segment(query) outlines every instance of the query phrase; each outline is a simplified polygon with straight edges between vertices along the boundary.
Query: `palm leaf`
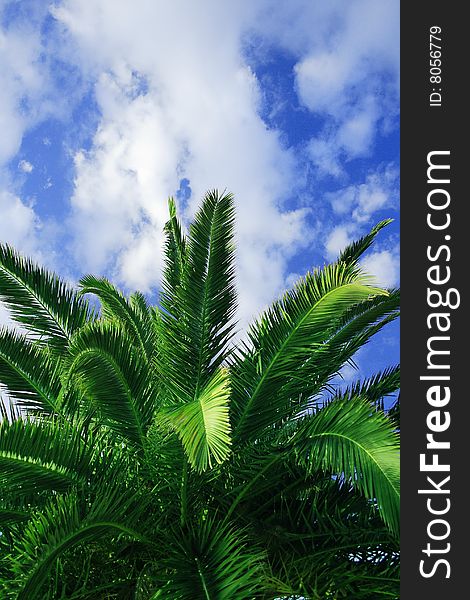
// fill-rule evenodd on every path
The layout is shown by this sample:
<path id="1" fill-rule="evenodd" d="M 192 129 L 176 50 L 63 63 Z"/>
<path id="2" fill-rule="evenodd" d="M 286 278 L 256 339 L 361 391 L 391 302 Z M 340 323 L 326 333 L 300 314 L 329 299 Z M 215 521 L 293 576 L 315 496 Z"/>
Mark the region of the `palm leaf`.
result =
<path id="1" fill-rule="evenodd" d="M 155 593 L 151 596 L 151 600 L 192 600 L 196 598 L 207 600 L 244 600 L 257 597 L 263 589 L 259 577 L 263 554 L 241 534 L 229 525 L 224 525 L 212 517 L 190 526 L 187 530 L 175 530 L 167 545 L 167 558 L 160 562 L 166 571 L 168 581 L 159 585 Z"/>
<path id="2" fill-rule="evenodd" d="M 10 508 L 0 507 L 0 529 L 10 526 L 14 524 L 24 522 L 28 520 L 30 516 L 29 512 L 26 511 L 16 510 Z"/>
<path id="3" fill-rule="evenodd" d="M 101 303 L 102 316 L 111 321 L 116 319 L 122 326 L 132 342 L 142 351 L 142 356 L 150 360 L 155 349 L 154 336 L 155 332 L 150 315 L 150 309 L 142 295 L 136 292 L 129 301 L 110 281 L 103 277 L 98 278 L 91 275 L 86 275 L 79 282 L 80 294 L 92 293 L 98 297 Z"/>
<path id="4" fill-rule="evenodd" d="M 335 597 L 363 597 L 359 592 L 367 588 L 373 578 L 394 576 L 394 582 L 383 581 L 383 590 L 397 589 L 398 541 L 385 527 L 373 506 L 344 480 L 333 479 L 316 471 L 311 478 L 313 490 L 302 493 L 297 489 L 289 490 L 274 499 L 257 518 L 263 520 L 263 541 L 268 551 L 268 569 L 267 578 L 271 588 L 271 597 L 280 597 L 289 593 L 316 598 Z"/>
<path id="5" fill-rule="evenodd" d="M 77 295 L 70 286 L 58 277 L 45 269 L 36 265 L 32 260 L 25 258 L 8 245 L 0 244 L 0 300 L 4 302 L 10 311 L 12 317 L 25 328 L 46 341 L 55 348 L 62 349 L 67 343 L 72 333 L 85 324 L 93 316 L 86 302 Z"/>
<path id="6" fill-rule="evenodd" d="M 180 438 L 191 465 L 198 471 L 204 471 L 209 467 L 213 466 L 213 462 L 222 463 L 229 455 L 231 442 L 230 435 L 229 409 L 228 405 L 230 393 L 228 374 L 226 369 L 219 369 L 194 401 L 185 402 L 176 408 L 172 408 L 160 414 L 158 418 L 159 422 L 172 428 Z"/>
<path id="7" fill-rule="evenodd" d="M 162 369 L 168 384 L 183 389 L 188 396 L 195 398 L 224 360 L 227 344 L 233 333 L 236 299 L 234 285 L 234 264 L 233 231 L 234 213 L 233 200 L 230 194 L 219 196 L 217 192 L 211 192 L 206 195 L 202 206 L 191 225 L 182 280 L 178 286 L 167 280 L 162 299 L 162 305 L 166 311 L 163 315 L 165 326 L 165 359 Z"/>
<path id="8" fill-rule="evenodd" d="M 332 357 L 338 357 L 327 368 L 333 373 L 348 360 L 361 347 L 374 335 L 380 331 L 384 326 L 393 321 L 399 316 L 400 294 L 399 290 L 391 290 L 385 295 L 380 295 L 359 303 L 349 309 L 339 321 L 337 329 L 326 342 Z"/>
<path id="9" fill-rule="evenodd" d="M 282 420 L 293 413 L 291 397 L 279 393 L 298 373 L 302 381 L 301 370 L 304 365 L 308 365 L 313 353 L 322 351 L 325 343 L 338 326 L 347 311 L 356 304 L 376 295 L 387 295 L 386 291 L 368 286 L 360 272 L 354 267 L 349 267 L 343 264 L 334 264 L 306 276 L 288 293 L 268 309 L 249 331 L 251 346 L 237 356 L 232 366 L 234 431 L 234 436 L 246 439 L 259 434 L 260 430 Z"/>
<path id="10" fill-rule="evenodd" d="M 151 423 L 155 406 L 155 392 L 152 386 L 152 373 L 135 349 L 125 332 L 114 322 L 96 321 L 82 328 L 71 340 L 70 351 L 66 366 L 67 379 L 69 383 L 76 382 L 90 402 L 89 410 L 98 410 L 110 428 L 124 438 L 140 446 L 144 443 L 147 429 Z"/>
<path id="11" fill-rule="evenodd" d="M 56 365 L 51 356 L 36 344 L 32 343 L 24 336 L 15 331 L 0 327 L 0 380 L 8 391 L 10 398 L 17 402 L 21 407 L 31 411 L 37 411 L 52 414 L 60 411 L 58 398 L 62 387 Z"/>
<path id="12" fill-rule="evenodd" d="M 400 394 L 399 394 L 395 402 L 388 412 L 388 415 L 398 432 L 400 429 Z"/>
<path id="13" fill-rule="evenodd" d="M 33 422 L 21 419 L 12 422 L 4 421 L 0 422 L 0 486 L 6 486 L 10 491 L 14 490 L 22 495 L 44 489 L 64 490 L 75 484 L 84 483 L 93 457 L 91 449 L 85 446 L 79 432 L 57 421 L 45 422 Z"/>
<path id="14" fill-rule="evenodd" d="M 384 398 L 395 393 L 400 386 L 400 365 L 383 370 L 366 379 L 357 381 L 349 386 L 343 391 L 335 395 L 335 398 L 351 398 L 358 396 L 363 398 L 376 405 L 379 409 L 384 410 Z"/>
<path id="15" fill-rule="evenodd" d="M 309 357 L 299 368 L 297 377 L 287 381 L 281 393 L 296 399 L 300 411 L 304 411 L 317 402 L 318 397 L 328 386 L 330 381 L 337 375 L 344 364 L 351 360 L 356 352 L 384 327 L 398 317 L 399 293 L 393 289 L 388 295 L 379 295 L 366 300 L 353 306 L 346 311 L 343 317 L 339 319 L 336 326 L 325 339 L 323 344 L 312 351 Z"/>
<path id="16" fill-rule="evenodd" d="M 124 535 L 130 538 L 144 540 L 145 538 L 135 527 L 146 508 L 145 502 L 134 494 L 117 486 L 113 489 L 102 490 L 100 495 L 94 501 L 90 502 L 73 494 L 65 496 L 57 496 L 43 511 L 35 513 L 25 528 L 22 536 L 15 542 L 15 552 L 11 560 L 12 580 L 8 587 L 18 590 L 16 598 L 20 600 L 32 600 L 43 597 L 43 585 L 47 579 L 55 562 L 69 550 L 81 544 L 97 541 L 106 536 L 115 536 Z"/>
<path id="17" fill-rule="evenodd" d="M 13 402 L 0 405 L 0 597 L 24 599 L 127 597 L 175 600 L 269 598 L 353 598 L 363 600 L 396 596 L 398 559 L 398 437 L 395 409 L 383 411 L 383 398 L 394 391 L 400 378 L 397 367 L 333 393 L 333 378 L 364 344 L 398 315 L 399 293 L 372 287 L 357 263 L 387 221 L 347 248 L 334 264 L 306 275 L 254 323 L 239 351 L 230 348 L 236 303 L 234 281 L 234 204 L 231 195 L 209 191 L 186 236 L 176 214 L 175 202 L 170 198 L 161 307 L 151 306 L 139 291 L 127 296 L 103 277 L 83 277 L 79 292 L 6 246 L 0 247 L 0 298 L 32 336 L 0 329 L 0 382 Z M 85 293 L 94 293 L 101 303 L 101 318 L 88 308 Z"/>
<path id="18" fill-rule="evenodd" d="M 337 399 L 311 416 L 306 417 L 300 422 L 299 429 L 292 439 L 292 443 L 299 451 L 300 460 L 305 460 L 312 470 L 321 466 L 326 470 L 349 479 L 370 499 L 375 499 L 382 517 L 391 530 L 398 534 L 399 524 L 399 443 L 391 423 L 383 413 L 374 411 L 370 404 L 359 397 L 346 399 Z"/>
<path id="19" fill-rule="evenodd" d="M 162 287 L 164 291 L 164 297 L 163 302 L 170 314 L 174 314 L 176 307 L 178 293 L 184 281 L 187 264 L 188 254 L 188 247 L 186 238 L 183 233 L 180 222 L 178 221 L 175 202 L 173 198 L 169 198 L 168 203 L 170 219 L 165 225 L 164 230 L 166 235 L 165 248 L 165 267 L 163 275 Z"/>
<path id="20" fill-rule="evenodd" d="M 364 236 L 350 244 L 341 252 L 337 262 L 341 263 L 354 264 L 371 245 L 379 232 L 393 221 L 393 219 L 387 219 L 380 222 L 372 228 L 370 232 Z"/>

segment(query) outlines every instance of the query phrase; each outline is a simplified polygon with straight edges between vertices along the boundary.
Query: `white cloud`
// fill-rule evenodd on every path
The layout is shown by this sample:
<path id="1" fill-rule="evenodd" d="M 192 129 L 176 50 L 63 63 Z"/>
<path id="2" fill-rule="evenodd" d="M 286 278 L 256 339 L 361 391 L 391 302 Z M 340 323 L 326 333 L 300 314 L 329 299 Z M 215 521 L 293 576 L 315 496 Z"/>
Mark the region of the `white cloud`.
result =
<path id="1" fill-rule="evenodd" d="M 47 67 L 40 59 L 43 48 L 41 40 L 41 35 L 35 19 L 31 13 L 31 18 L 20 25 L 14 24 L 7 28 L 0 26 L 0 132 L 0 167 L 13 157 L 20 147 L 23 135 L 29 126 L 47 113 L 49 109 L 46 99 L 50 89 Z M 43 8 L 42 12 L 48 9 Z"/>
<path id="2" fill-rule="evenodd" d="M 105 116 L 94 138 L 93 146 L 89 153 L 79 152 L 75 158 L 76 169 L 75 190 L 72 200 L 73 213 L 70 225 L 75 236 L 74 253 L 87 270 L 102 272 L 110 269 L 112 263 L 118 263 L 112 275 L 130 287 L 140 286 L 147 291 L 158 279 L 161 256 L 160 245 L 162 237 L 161 233 L 166 217 L 166 197 L 179 187 L 176 168 L 179 158 L 176 146 L 166 129 L 165 120 L 152 96 L 142 96 L 132 99 L 108 76 L 103 75 L 97 86 L 97 94 Z M 151 241 L 155 244 L 153 252 L 141 250 Z M 129 262 L 131 256 L 138 258 L 131 268 Z"/>
<path id="3" fill-rule="evenodd" d="M 18 196 L 0 187 L 0 242 L 12 245 L 17 251 L 34 260 L 49 269 L 57 271 L 60 267 L 62 275 L 69 274 L 71 267 L 64 266 L 61 259 L 63 253 L 57 250 L 57 241 L 61 228 L 55 221 L 41 220 L 36 213 L 32 202 L 26 202 Z"/>
<path id="4" fill-rule="evenodd" d="M 322 176 L 344 177 L 346 163 L 351 159 L 370 155 L 379 131 L 389 131 L 398 114 L 399 74 L 399 6 L 396 0 L 330 0 L 326 2 L 313 2 L 309 0 L 296 0 L 292 2 L 257 2 L 261 12 L 252 27 L 265 43 L 259 45 L 260 60 L 264 58 L 263 47 L 269 48 L 274 40 L 297 59 L 294 69 L 298 97 L 303 106 L 325 121 L 323 126 L 312 138 L 307 150 L 313 164 Z"/>
<path id="5" fill-rule="evenodd" d="M 367 103 L 363 99 L 360 104 L 360 108 L 356 109 L 351 116 L 344 118 L 337 132 L 336 141 L 337 146 L 345 151 L 348 157 L 357 157 L 367 155 L 372 145 L 377 129 L 377 123 L 379 116 L 376 105 L 376 101 L 372 96 Z"/>
<path id="6" fill-rule="evenodd" d="M 330 192 L 325 197 L 330 201 L 333 211 L 336 215 L 351 215 L 353 208 L 352 208 L 356 201 L 358 194 L 358 186 L 351 185 L 334 192 Z"/>
<path id="7" fill-rule="evenodd" d="M 318 113 L 327 113 L 335 116 L 341 113 L 344 107 L 345 100 L 342 95 L 352 74 L 352 64 L 354 57 L 348 53 L 344 55 L 321 51 L 321 52 L 307 57 L 297 64 L 295 69 L 300 98 L 311 111 Z"/>
<path id="8" fill-rule="evenodd" d="M 318 137 L 311 139 L 307 146 L 307 153 L 313 163 L 318 170 L 320 175 L 329 175 L 338 178 L 345 177 L 345 171 L 341 164 L 340 156 L 338 150 L 337 145 L 334 140 L 327 137 Z"/>
<path id="9" fill-rule="evenodd" d="M 394 248 L 393 250 L 385 250 L 371 253 L 361 261 L 361 265 L 365 271 L 373 276 L 376 284 L 382 287 L 388 288 L 397 286 L 399 282 L 399 266 L 398 249 Z"/>
<path id="10" fill-rule="evenodd" d="M 244 35 L 255 33 L 291 50 L 297 58 L 296 75 L 298 95 L 306 108 L 326 121 L 325 128 L 310 141 L 307 152 L 320 173 L 345 179 L 347 159 L 368 154 L 389 110 L 390 102 L 379 102 L 375 92 L 385 69 L 390 74 L 390 97 L 396 92 L 398 46 L 396 2 L 370 0 L 278 3 L 268 0 L 246 3 L 210 0 L 193 3 L 183 0 L 136 0 L 132 3 L 109 0 L 62 0 L 50 9 L 56 20 L 50 36 L 41 37 L 39 24 L 48 5 L 44 2 L 29 24 L 11 26 L 0 33 L 0 131 L 0 167 L 16 155 L 26 130 L 49 115 L 69 114 L 86 85 L 94 91 L 100 119 L 90 147 L 74 152 L 75 178 L 70 215 L 65 225 L 72 238 L 68 245 L 81 270 L 105 273 L 127 287 L 149 291 L 157 284 L 161 269 L 162 228 L 167 216 L 166 199 L 178 189 L 181 177 L 189 179 L 193 194 L 183 212 L 186 223 L 193 215 L 205 190 L 219 187 L 234 192 L 237 204 L 239 288 L 241 295 L 240 316 L 243 324 L 284 288 L 287 260 L 310 241 L 312 232 L 305 227 L 307 210 L 286 210 L 286 201 L 297 193 L 299 171 L 292 151 L 286 148 L 277 131 L 267 129 L 259 114 L 262 99 L 259 83 L 245 62 L 242 51 Z M 378 209 L 388 205 L 390 194 L 372 180 L 340 190 L 331 203 L 338 216 L 352 214 L 353 225 L 339 223 L 326 242 L 329 257 L 335 255 Z M 10 193 L 8 210 L 18 210 L 19 223 L 16 238 L 24 248 L 46 248 L 49 241 L 32 208 Z M 50 62 L 56 58 L 77 69 L 84 81 L 68 94 L 57 94 Z M 27 173 L 31 163 L 23 161 L 18 167 Z"/>
<path id="11" fill-rule="evenodd" d="M 398 202 L 398 169 L 391 163 L 383 166 L 376 171 L 367 175 L 363 183 L 346 186 L 334 192 L 330 192 L 326 196 L 338 221 L 330 232 L 325 244 L 325 255 L 330 260 L 334 260 L 343 249 L 351 242 L 367 232 L 370 226 L 379 220 L 374 213 L 385 209 L 396 210 Z M 393 250 L 387 249 L 375 252 L 366 256 L 363 263 L 372 274 L 376 276 L 379 284 L 388 287 L 397 285 L 399 272 L 398 261 L 398 247 L 394 246 Z M 387 243 L 392 243 L 390 238 Z"/>
<path id="12" fill-rule="evenodd" d="M 327 258 L 330 260 L 335 260 L 343 249 L 352 241 L 356 228 L 350 225 L 338 225 L 331 231 L 325 243 L 325 247 Z"/>
<path id="13" fill-rule="evenodd" d="M 17 154 L 25 134 L 28 130 L 53 112 L 59 114 L 61 105 L 66 104 L 66 100 L 58 100 L 53 106 L 50 100 L 53 87 L 51 83 L 47 62 L 44 58 L 44 47 L 39 24 L 48 10 L 47 3 L 36 2 L 28 5 L 27 20 L 13 20 L 8 23 L 3 18 L 4 4 L 0 6 L 0 117 L 0 242 L 13 244 L 17 249 L 27 254 L 32 254 L 39 259 L 50 255 L 48 249 L 50 241 L 41 238 L 47 229 L 43 227 L 31 203 L 26 203 L 18 196 L 13 174 L 8 174 L 7 165 Z M 31 173 L 34 167 L 28 160 L 18 160 L 17 169 L 23 173 Z"/>
<path id="14" fill-rule="evenodd" d="M 398 103 L 399 67 L 399 14 L 396 3 L 392 0 L 386 0 L 379 3 L 374 0 L 358 0 L 354 2 L 339 2 L 332 5 L 323 28 L 331 33 L 326 41 L 320 34 L 295 67 L 299 98 L 312 112 L 329 118 L 328 127 L 314 138 L 310 146 L 310 154 L 313 162 L 322 173 L 338 176 L 342 173 L 337 164 L 339 156 L 345 160 L 369 155 L 381 123 L 385 127 L 390 118 L 396 115 Z M 386 86 L 387 94 L 378 97 L 377 90 Z M 325 148 L 326 158 L 319 151 L 322 144 Z M 330 158 L 332 154 L 338 158 L 333 163 Z M 388 74 L 388 82 L 384 81 L 384 73 Z"/>
<path id="15" fill-rule="evenodd" d="M 34 168 L 32 164 L 28 161 L 23 159 L 18 164 L 18 169 L 25 173 L 30 173 L 32 172 Z"/>
<path id="16" fill-rule="evenodd" d="M 39 223 L 33 209 L 22 202 L 20 198 L 14 195 L 9 192 L 0 190 L 0 241 L 11 244 L 26 252 L 35 250 L 37 230 Z"/>
<path id="17" fill-rule="evenodd" d="M 364 183 L 350 185 L 333 192 L 329 192 L 326 196 L 332 207 L 334 214 L 342 216 L 347 216 L 348 220 L 359 224 L 369 222 L 373 216 L 375 212 L 386 208 L 397 209 L 398 199 L 398 169 L 392 164 L 388 164 L 366 176 Z"/>
<path id="18" fill-rule="evenodd" d="M 177 190 L 182 176 L 189 179 L 193 193 L 185 214 L 187 220 L 193 215 L 205 190 L 217 188 L 235 193 L 237 209 L 238 260 L 240 301 L 240 318 L 244 323 L 283 289 L 286 260 L 309 240 L 304 225 L 306 210 L 287 211 L 283 204 L 295 189 L 295 165 L 292 154 L 284 148 L 276 131 L 269 131 L 259 116 L 259 84 L 254 75 L 244 63 L 240 48 L 240 39 L 246 23 L 252 18 L 253 8 L 235 3 L 204 2 L 203 7 L 185 2 L 172 3 L 139 1 L 131 5 L 103 0 L 92 7 L 87 3 L 69 0 L 53 13 L 66 26 L 79 51 L 80 66 L 95 82 L 96 97 L 102 117 L 90 151 L 77 153 L 72 225 L 75 232 L 75 250 L 84 269 L 101 271 L 116 265 L 113 275 L 124 285 L 148 290 L 158 282 L 161 255 L 162 227 L 167 217 L 166 198 Z"/>

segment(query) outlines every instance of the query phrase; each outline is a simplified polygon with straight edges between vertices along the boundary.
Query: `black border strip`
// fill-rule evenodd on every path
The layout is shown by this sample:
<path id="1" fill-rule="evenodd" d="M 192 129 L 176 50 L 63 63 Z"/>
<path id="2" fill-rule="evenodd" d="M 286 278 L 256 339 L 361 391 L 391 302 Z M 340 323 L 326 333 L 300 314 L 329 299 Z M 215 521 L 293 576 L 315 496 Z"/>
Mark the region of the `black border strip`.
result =
<path id="1" fill-rule="evenodd" d="M 469 69 L 465 64 L 467 34 L 460 3 L 430 0 L 424 3 L 401 3 L 401 242 L 402 292 L 401 345 L 402 375 L 401 402 L 402 467 L 401 568 L 401 600 L 464 598 L 468 573 L 466 544 L 470 531 L 466 509 L 470 504 L 470 496 L 466 490 L 470 477 L 466 466 L 470 443 L 470 420 L 468 416 L 470 376 L 468 341 L 470 334 L 468 305 L 469 253 L 467 242 L 470 238 L 468 211 L 470 200 L 464 186 L 465 177 L 470 170 L 465 163 L 469 152 L 464 147 L 464 132 L 468 122 L 463 106 Z M 441 40 L 429 38 L 432 32 Z M 430 41 L 442 48 L 430 47 Z M 420 470 L 420 454 L 424 463 Z"/>

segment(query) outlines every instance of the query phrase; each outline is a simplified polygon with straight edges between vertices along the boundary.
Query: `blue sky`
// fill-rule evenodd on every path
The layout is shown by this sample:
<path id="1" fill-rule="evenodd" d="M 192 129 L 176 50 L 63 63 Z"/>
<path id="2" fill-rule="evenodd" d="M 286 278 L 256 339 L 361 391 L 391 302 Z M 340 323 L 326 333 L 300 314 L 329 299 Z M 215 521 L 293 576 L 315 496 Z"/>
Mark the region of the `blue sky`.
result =
<path id="1" fill-rule="evenodd" d="M 186 223 L 190 220 L 204 191 L 215 187 L 235 193 L 238 215 L 238 266 L 240 301 L 239 321 L 244 324 L 308 269 L 334 259 L 343 246 L 385 217 L 395 218 L 363 262 L 384 286 L 399 285 L 399 0 L 308 0 L 235 2 L 231 1 L 85 0 L 0 0 L 0 239 L 28 253 L 73 282 L 86 272 L 105 275 L 126 290 L 140 289 L 155 298 L 162 264 L 162 227 L 167 217 L 166 198 L 175 195 Z M 398 326 L 394 323 L 356 357 L 361 376 L 398 361 Z M 346 369 L 345 378 L 356 376 Z"/>

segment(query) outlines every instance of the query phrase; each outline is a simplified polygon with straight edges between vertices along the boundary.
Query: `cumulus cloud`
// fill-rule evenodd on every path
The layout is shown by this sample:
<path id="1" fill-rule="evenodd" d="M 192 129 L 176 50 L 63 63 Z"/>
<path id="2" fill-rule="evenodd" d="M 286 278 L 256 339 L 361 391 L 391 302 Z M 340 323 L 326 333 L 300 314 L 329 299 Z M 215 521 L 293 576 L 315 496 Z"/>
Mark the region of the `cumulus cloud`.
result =
<path id="1" fill-rule="evenodd" d="M 325 252 L 328 260 L 334 260 L 347 244 L 364 234 L 378 219 L 376 213 L 385 209 L 396 210 L 398 206 L 398 169 L 392 164 L 386 164 L 374 172 L 367 174 L 364 182 L 348 185 L 335 191 L 326 194 L 326 198 L 329 202 L 336 218 L 339 222 L 331 230 L 325 242 Z M 390 268 L 390 280 L 397 281 L 398 265 L 398 252 L 392 253 L 385 251 L 384 255 L 377 256 L 373 262 L 374 268 L 379 269 L 379 261 L 381 266 L 380 272 L 382 281 L 388 264 Z"/>
<path id="2" fill-rule="evenodd" d="M 378 3 L 373 0 L 360 0 L 356 2 L 336 3 L 329 14 L 330 36 L 327 42 L 320 37 L 321 44 L 312 43 L 310 50 L 297 64 L 295 68 L 299 96 L 304 105 L 313 112 L 328 118 L 328 125 L 312 139 L 309 149 L 311 159 L 321 174 L 336 176 L 342 175 L 337 163 L 339 159 L 346 160 L 369 155 L 376 135 L 397 113 L 399 54 L 398 44 L 399 30 L 398 12 L 394 0 L 388 0 Z M 388 93 L 380 97 L 377 93 L 378 88 L 386 89 Z M 322 145 L 326 151 L 326 157 L 320 152 Z M 333 161 L 329 158 L 332 154 L 338 158 Z"/>
<path id="3" fill-rule="evenodd" d="M 15 22 L 5 26 L 0 22 L 0 132 L 0 167 L 13 157 L 19 150 L 24 132 L 35 122 L 50 112 L 51 107 L 48 101 L 50 89 L 50 82 L 47 67 L 41 59 L 43 48 L 40 30 L 37 26 L 40 15 L 47 13 L 47 7 L 36 2 L 31 8 L 30 17 L 27 21 Z M 0 19 L 4 8 L 0 6 Z"/>
<path id="4" fill-rule="evenodd" d="M 19 170 L 25 173 L 30 173 L 32 172 L 34 168 L 32 164 L 28 161 L 23 159 L 18 164 L 18 166 Z"/>
<path id="5" fill-rule="evenodd" d="M 8 33 L 0 29 L 0 62 L 2 66 L 0 73 L 0 84 L 2 91 L 0 95 L 0 129 L 2 133 L 0 137 L 0 164 L 4 163 L 17 153 L 21 143 L 22 136 L 26 126 L 26 120 L 19 107 L 20 99 L 25 89 L 34 90 L 38 86 L 40 78 L 31 65 L 37 53 L 37 45 L 33 37 L 29 40 L 17 33 Z"/>
<path id="6" fill-rule="evenodd" d="M 346 186 L 335 191 L 326 194 L 326 198 L 330 203 L 334 213 L 339 216 L 347 216 L 348 220 L 352 220 L 357 223 L 368 223 L 377 211 L 387 208 L 396 210 L 398 206 L 398 182 L 399 172 L 395 165 L 387 164 L 366 175 L 364 182 Z"/>
<path id="7" fill-rule="evenodd" d="M 78 152 L 75 157 L 76 173 L 71 226 L 75 233 L 74 249 L 86 269 L 101 271 L 114 266 L 114 275 L 123 285 L 149 290 L 157 283 L 161 265 L 161 230 L 167 217 L 166 198 L 177 190 L 182 177 L 188 178 L 193 193 L 184 209 L 185 222 L 192 217 L 204 192 L 211 188 L 227 189 L 235 194 L 237 210 L 238 260 L 241 321 L 245 322 L 283 289 L 286 260 L 308 240 L 305 228 L 306 209 L 287 210 L 285 203 L 296 186 L 295 163 L 292 153 L 283 147 L 278 133 L 268 129 L 259 115 L 259 83 L 243 59 L 240 42 L 242 31 L 253 16 L 252 8 L 234 3 L 204 2 L 204 8 L 185 2 L 172 3 L 140 1 L 129 5 L 103 0 L 92 8 L 88 3 L 69 0 L 54 10 L 54 16 L 65 25 L 73 42 L 79 49 L 80 66 L 94 83 L 96 99 L 102 116 L 90 150 Z M 221 41 L 208 44 L 207 39 Z"/>
<path id="8" fill-rule="evenodd" d="M 328 175 L 339 179 L 345 177 L 346 173 L 344 167 L 342 166 L 340 156 L 338 152 L 337 144 L 327 137 L 317 137 L 310 140 L 307 146 L 307 154 L 317 169 L 320 176 Z"/>
<path id="9" fill-rule="evenodd" d="M 106 274 L 129 289 L 154 290 L 161 272 L 162 227 L 167 217 L 166 199 L 177 192 L 182 178 L 188 179 L 193 194 L 179 206 L 187 225 L 207 189 L 227 189 L 236 195 L 240 316 L 243 325 L 284 288 L 288 260 L 311 241 L 312 229 L 307 226 L 308 210 L 288 203 L 299 189 L 299 157 L 276 130 L 268 128 L 260 116 L 263 99 L 261 87 L 244 54 L 244 36 L 259 35 L 295 54 L 296 91 L 304 109 L 320 117 L 324 125 L 307 145 L 307 155 L 320 174 L 339 178 L 344 186 L 328 199 L 339 221 L 325 243 L 330 257 L 366 226 L 372 215 L 392 202 L 384 171 L 376 181 L 371 175 L 360 185 L 347 185 L 347 160 L 369 154 L 379 130 L 393 114 L 388 98 L 397 96 L 397 12 L 394 0 L 377 3 L 371 0 L 278 3 L 266 0 L 249 3 L 209 0 L 193 3 L 187 1 L 139 0 L 132 2 L 65 0 L 54 3 L 38 2 L 31 23 L 14 24 L 0 31 L 0 131 L 0 167 L 16 155 L 26 131 L 49 115 L 70 114 L 84 90 L 90 90 L 98 112 L 97 126 L 86 146 L 73 148 L 74 185 L 69 216 L 65 222 L 69 250 L 80 270 Z M 19 218 L 16 240 L 40 240 L 46 245 L 45 227 L 11 187 L 4 186 L 11 218 Z M 68 74 L 77 71 L 78 90 L 70 89 L 65 102 L 54 78 L 55 59 Z M 46 36 L 39 33 L 48 9 L 54 18 Z M 31 172 L 33 165 L 24 159 L 17 166 L 25 173 Z M 378 99 L 377 88 L 388 92 Z"/>
<path id="10" fill-rule="evenodd" d="M 374 252 L 365 257 L 362 261 L 361 264 L 364 270 L 373 276 L 376 284 L 382 287 L 389 288 L 397 286 L 399 281 L 399 268 L 398 249 L 394 248 L 393 250 L 383 250 L 379 252 Z"/>
<path id="11" fill-rule="evenodd" d="M 41 220 L 36 213 L 33 203 L 26 202 L 19 196 L 6 190 L 0 190 L 0 242 L 12 245 L 19 252 L 52 270 L 60 270 L 62 275 L 70 278 L 71 269 L 62 263 L 63 252 L 57 250 L 57 241 L 60 236 L 60 225 L 52 220 Z"/>
<path id="12" fill-rule="evenodd" d="M 325 246 L 326 253 L 329 260 L 335 260 L 343 249 L 352 241 L 352 233 L 357 230 L 355 226 L 347 225 L 339 225 L 334 227 L 326 239 Z"/>
<path id="13" fill-rule="evenodd" d="M 326 2 L 313 2 L 309 0 L 298 0 L 288 3 L 256 2 L 261 11 L 252 29 L 262 39 L 260 61 L 264 59 L 263 48 L 273 45 L 273 40 L 295 58 L 294 73 L 298 98 L 303 107 L 321 119 L 321 124 L 307 146 L 307 155 L 321 177 L 345 178 L 349 160 L 371 156 L 378 134 L 389 132 L 393 126 L 397 126 L 399 83 L 399 12 L 396 0 L 384 0 L 380 2 L 373 0 L 330 0 Z"/>
<path id="14" fill-rule="evenodd" d="M 35 250 L 36 234 L 39 223 L 33 208 L 23 203 L 20 198 L 7 191 L 0 191 L 0 240 L 19 248 L 26 252 Z"/>
<path id="15" fill-rule="evenodd" d="M 31 202 L 24 202 L 12 175 L 8 173 L 7 164 L 18 154 L 24 135 L 33 127 L 53 113 L 57 116 L 66 102 L 63 98 L 51 103 L 54 88 L 51 78 L 39 25 L 48 13 L 48 4 L 43 2 L 32 2 L 27 9 L 27 19 L 5 18 L 4 11 L 9 3 L 0 3 L 0 204 L 0 241 L 12 244 L 19 250 L 40 259 L 49 256 L 48 247 L 50 243 L 44 236 L 45 231 Z M 33 164 L 22 158 L 11 168 L 25 174 L 31 173 L 34 168 Z"/>

